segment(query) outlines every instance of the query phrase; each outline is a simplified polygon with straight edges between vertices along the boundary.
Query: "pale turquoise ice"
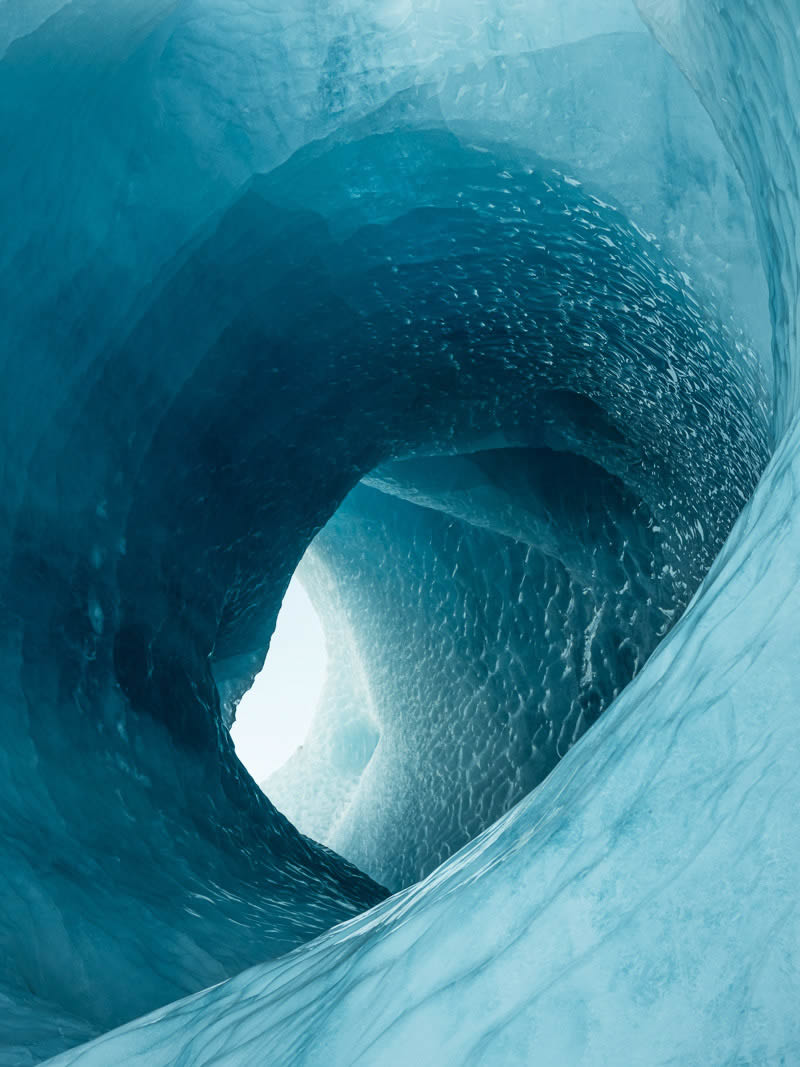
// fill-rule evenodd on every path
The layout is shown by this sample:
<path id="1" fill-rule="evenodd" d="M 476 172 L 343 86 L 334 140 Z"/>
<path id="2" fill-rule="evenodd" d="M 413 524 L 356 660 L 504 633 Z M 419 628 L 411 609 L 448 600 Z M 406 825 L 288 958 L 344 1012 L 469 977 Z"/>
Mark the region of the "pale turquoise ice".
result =
<path id="1" fill-rule="evenodd" d="M 793 1064 L 800 1061 L 800 922 L 796 906 L 800 876 L 800 797 L 797 628 L 800 615 L 800 426 L 798 419 L 798 148 L 795 118 L 800 102 L 800 17 L 792 0 L 643 3 L 644 14 L 690 74 L 744 174 L 753 197 L 771 293 L 779 403 L 776 452 L 750 502 L 688 611 L 632 684 L 535 793 L 424 881 L 284 958 L 161 1011 L 53 1063 L 350 1065 L 451 1064 Z"/>
<path id="2" fill-rule="evenodd" d="M 799 774 L 800 468 L 800 11 L 796 0 L 639 0 L 639 6 L 620 0 L 0 0 L 0 368 L 0 1062 L 142 1067 L 419 1065 L 791 1065 L 800 1062 Z M 237 764 L 226 726 L 264 656 L 281 596 L 304 547 L 363 474 L 393 505 L 423 488 L 426 508 L 528 542 L 591 584 L 595 554 L 570 526 L 551 522 L 535 493 L 509 511 L 502 480 L 471 483 L 471 460 L 458 459 L 454 481 L 423 464 L 410 484 L 392 463 L 422 444 L 395 422 L 364 323 L 389 323 L 381 356 L 433 376 L 437 405 L 402 394 L 433 453 L 513 445 L 515 400 L 551 356 L 574 307 L 569 286 L 596 234 L 623 236 L 638 269 L 615 247 L 593 274 L 599 296 L 632 273 L 636 351 L 630 378 L 613 345 L 588 346 L 582 368 L 614 367 L 627 421 L 655 430 L 691 474 L 689 439 L 698 438 L 693 513 L 740 505 L 764 451 L 725 453 L 741 424 L 720 428 L 720 409 L 763 431 L 758 390 L 734 392 L 740 407 L 714 408 L 715 358 L 708 362 L 709 398 L 698 388 L 698 352 L 731 361 L 772 343 L 775 454 L 691 605 L 636 678 L 534 791 L 422 881 L 391 897 L 344 860 L 296 833 Z M 400 886 L 434 865 L 425 847 L 445 821 L 421 786 L 411 799 L 428 817 L 408 824 L 369 801 L 392 791 L 391 771 L 359 792 L 361 770 L 379 742 L 378 711 L 398 694 L 374 692 L 354 631 L 342 625 L 330 688 L 336 728 L 359 743 L 344 753 L 323 733 L 280 785 L 312 834 Z M 519 374 L 529 311 L 543 291 L 540 276 L 520 287 L 517 210 L 529 210 L 533 179 L 551 183 L 542 218 L 561 203 L 590 225 L 546 233 L 564 286 L 554 288 L 559 327 Z M 413 333 L 424 317 L 395 322 L 406 276 L 454 234 L 453 191 L 479 212 L 480 257 L 456 254 L 440 286 L 475 332 L 432 331 L 430 349 Z M 450 802 L 459 834 L 434 843 L 448 853 L 495 816 L 498 790 L 472 790 L 492 705 L 471 719 L 477 736 L 443 747 L 470 768 Z M 660 332 L 668 352 L 685 325 L 693 380 L 651 370 L 647 341 Z M 502 552 L 490 548 L 473 565 L 502 602 Z M 466 632 L 482 647 L 494 617 L 474 627 L 464 610 L 432 643 Z M 715 432 L 672 418 L 685 389 Z M 485 262 L 514 281 L 498 301 L 480 268 Z M 410 738 L 401 769 L 411 781 L 425 764 Z M 511 689 L 526 667 L 499 653 Z M 371 260 L 392 241 L 402 266 Z M 438 605 L 475 603 L 462 573 L 459 597 Z M 340 340 L 329 307 L 343 309 L 347 330 Z M 409 287 L 415 314 L 430 293 Z M 486 543 L 468 532 L 465 555 Z"/>

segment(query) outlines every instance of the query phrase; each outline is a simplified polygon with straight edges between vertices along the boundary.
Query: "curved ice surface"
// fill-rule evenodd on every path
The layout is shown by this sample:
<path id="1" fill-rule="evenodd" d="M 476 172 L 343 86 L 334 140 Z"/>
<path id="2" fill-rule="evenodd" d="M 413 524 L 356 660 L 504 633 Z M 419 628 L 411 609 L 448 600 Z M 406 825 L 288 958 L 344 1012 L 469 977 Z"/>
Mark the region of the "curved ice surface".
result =
<path id="1" fill-rule="evenodd" d="M 0 871 L 0 1060 L 32 1064 L 156 1007 L 154 1014 L 55 1060 L 91 1064 L 605 1063 L 781 1063 L 800 1058 L 798 1023 L 796 676 L 798 189 L 796 130 L 800 45 L 794 0 L 640 0 L 644 15 L 693 82 L 714 124 L 626 2 L 291 4 L 150 0 L 0 3 L 1 188 L 8 211 L 0 255 L 3 346 L 0 677 L 3 714 Z M 235 759 L 226 725 L 263 659 L 283 589 L 315 534 L 307 574 L 340 656 L 307 753 L 279 782 L 298 824 L 343 851 L 347 861 L 305 837 L 259 791 Z M 748 341 L 767 337 L 755 232 L 769 285 L 777 408 L 775 455 L 721 550 L 767 459 L 765 385 Z M 348 859 L 393 888 L 428 876 L 391 897 Z"/>
<path id="2" fill-rule="evenodd" d="M 395 889 L 427 873 L 534 787 L 630 679 L 687 601 L 752 486 L 764 452 L 756 377 L 745 349 L 731 366 L 732 337 L 713 324 L 684 280 L 617 210 L 537 157 L 488 146 L 462 145 L 450 133 L 404 131 L 314 147 L 251 186 L 249 200 L 325 214 L 337 251 L 317 253 L 337 270 L 314 275 L 314 328 L 293 325 L 284 360 L 310 369 L 321 350 L 338 367 L 372 367 L 363 399 L 357 373 L 342 374 L 347 399 L 330 401 L 335 412 L 355 409 L 371 450 L 367 463 L 336 427 L 338 453 L 363 475 L 378 457 L 414 455 L 367 474 L 384 499 L 360 489 L 314 544 L 338 589 L 330 629 L 335 632 L 343 614 L 356 638 L 370 711 L 362 719 L 367 756 L 356 772 L 340 751 L 355 742 L 353 704 L 365 699 L 360 691 L 343 702 L 337 679 L 331 714 L 322 709 L 311 742 L 265 789 L 297 826 L 347 855 L 383 883 Z M 244 204 L 220 228 L 213 241 L 233 246 L 228 233 Z M 398 504 L 401 499 L 424 507 L 425 515 Z M 344 308 L 359 324 L 348 330 Z M 321 421 L 310 440 L 318 449 Z"/>

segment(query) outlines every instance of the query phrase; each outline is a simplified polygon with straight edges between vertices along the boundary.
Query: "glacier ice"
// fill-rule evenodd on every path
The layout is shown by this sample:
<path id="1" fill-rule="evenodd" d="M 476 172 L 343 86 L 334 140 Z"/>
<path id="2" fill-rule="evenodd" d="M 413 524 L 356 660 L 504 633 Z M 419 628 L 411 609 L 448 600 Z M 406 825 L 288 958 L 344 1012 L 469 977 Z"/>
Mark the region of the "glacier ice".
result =
<path id="1" fill-rule="evenodd" d="M 800 22 L 794 0 L 568 0 L 380 0 L 379 4 L 224 0 L 0 0 L 0 186 L 7 209 L 0 252 L 3 389 L 0 393 L 0 705 L 3 711 L 0 861 L 0 1063 L 163 1064 L 637 1063 L 791 1063 L 800 1060 L 796 729 L 798 577 L 798 142 Z M 228 727 L 264 659 L 283 592 L 298 567 L 326 626 L 332 670 L 306 746 L 260 790 L 236 759 Z"/>

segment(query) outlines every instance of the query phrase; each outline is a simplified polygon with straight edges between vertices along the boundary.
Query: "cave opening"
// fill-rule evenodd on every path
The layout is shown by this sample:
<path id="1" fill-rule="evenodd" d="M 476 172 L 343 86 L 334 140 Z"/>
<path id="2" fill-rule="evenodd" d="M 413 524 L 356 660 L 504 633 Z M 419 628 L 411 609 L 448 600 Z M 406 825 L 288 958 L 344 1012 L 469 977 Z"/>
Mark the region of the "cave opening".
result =
<path id="1" fill-rule="evenodd" d="M 231 732 L 238 757 L 260 787 L 301 748 L 306 739 L 324 686 L 328 668 L 328 657 L 323 626 L 301 579 L 296 576 L 291 580 L 283 600 L 264 665 L 239 703 Z"/>

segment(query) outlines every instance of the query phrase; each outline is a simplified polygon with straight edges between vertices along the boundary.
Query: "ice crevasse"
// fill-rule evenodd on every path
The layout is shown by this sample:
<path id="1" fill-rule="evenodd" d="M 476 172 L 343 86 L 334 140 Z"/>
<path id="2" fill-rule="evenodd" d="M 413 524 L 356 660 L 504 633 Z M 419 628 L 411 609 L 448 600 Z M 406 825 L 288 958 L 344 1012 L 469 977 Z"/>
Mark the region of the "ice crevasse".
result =
<path id="1" fill-rule="evenodd" d="M 0 252 L 2 345 L 0 555 L 0 1064 L 120 1064 L 791 1064 L 800 1062 L 800 858 L 798 750 L 800 358 L 800 10 L 794 0 L 649 0 L 276 4 L 148 0 L 0 1 L 0 186 L 6 208 Z M 264 659 L 283 593 L 298 570 L 324 622 L 332 666 L 307 744 L 260 789 L 236 758 L 228 727 Z"/>

